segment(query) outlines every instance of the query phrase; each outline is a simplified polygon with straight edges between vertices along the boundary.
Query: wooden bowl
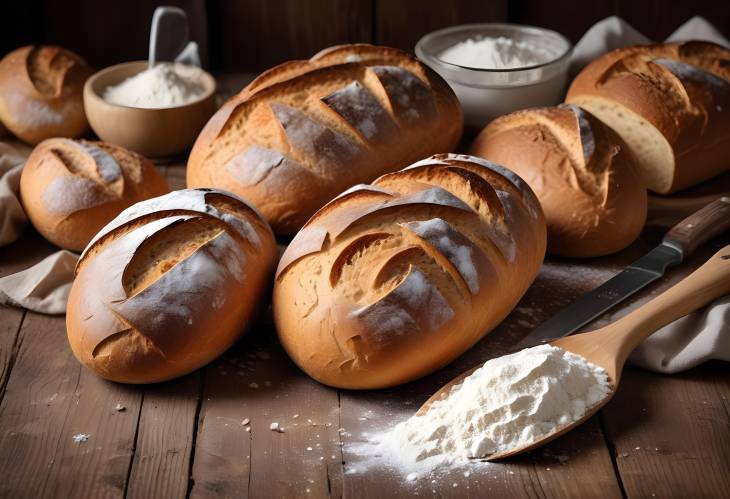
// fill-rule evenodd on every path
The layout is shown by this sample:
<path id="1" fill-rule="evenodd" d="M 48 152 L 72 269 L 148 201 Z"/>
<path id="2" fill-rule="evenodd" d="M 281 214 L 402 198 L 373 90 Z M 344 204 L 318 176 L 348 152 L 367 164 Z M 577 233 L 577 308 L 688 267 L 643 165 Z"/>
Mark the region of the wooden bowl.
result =
<path id="1" fill-rule="evenodd" d="M 216 86 L 214 78 L 208 72 L 203 72 L 203 83 L 206 89 L 205 94 L 195 101 L 180 106 L 163 108 L 141 108 L 112 104 L 102 98 L 105 89 L 141 72 L 148 67 L 147 61 L 135 61 L 112 66 L 95 73 L 86 81 L 84 89 L 84 102 L 87 118 L 94 132 L 104 141 L 123 146 L 151 158 L 162 158 L 178 155 L 190 148 L 201 130 L 215 111 L 215 96 Z"/>

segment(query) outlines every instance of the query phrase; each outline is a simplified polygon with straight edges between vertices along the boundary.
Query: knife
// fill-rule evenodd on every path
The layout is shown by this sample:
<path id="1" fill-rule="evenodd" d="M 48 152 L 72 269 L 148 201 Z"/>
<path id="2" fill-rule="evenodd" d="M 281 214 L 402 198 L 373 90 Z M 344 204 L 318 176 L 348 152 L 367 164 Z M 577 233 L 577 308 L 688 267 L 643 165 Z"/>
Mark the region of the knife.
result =
<path id="1" fill-rule="evenodd" d="M 688 217 L 672 228 L 664 237 L 661 243 L 647 254 L 631 264 L 624 270 L 598 287 L 582 296 L 536 328 L 515 346 L 515 350 L 571 334 L 616 305 L 664 275 L 666 269 L 680 263 L 699 246 L 730 228 L 730 197 L 721 197 Z"/>

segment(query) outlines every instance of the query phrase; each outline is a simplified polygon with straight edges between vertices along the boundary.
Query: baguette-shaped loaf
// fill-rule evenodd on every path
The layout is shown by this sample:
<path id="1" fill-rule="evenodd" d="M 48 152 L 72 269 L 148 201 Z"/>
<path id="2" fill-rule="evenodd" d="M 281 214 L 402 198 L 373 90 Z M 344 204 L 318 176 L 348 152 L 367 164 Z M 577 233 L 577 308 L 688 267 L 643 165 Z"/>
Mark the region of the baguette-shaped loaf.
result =
<path id="1" fill-rule="evenodd" d="M 92 74 L 92 70 L 80 56 L 68 50 L 54 46 L 27 46 L 15 50 L 6 55 L 0 62 L 0 119 L 9 130 L 23 141 L 35 145 L 46 139 L 53 137 L 79 137 L 89 128 L 83 105 L 83 87 L 87 78 Z"/>
<path id="2" fill-rule="evenodd" d="M 308 61 L 291 61 L 265 72 L 223 106 L 203 129 L 191 153 L 187 171 L 188 187 L 217 187 L 236 193 L 259 209 L 279 234 L 294 234 L 313 213 L 336 195 L 354 184 L 367 182 L 434 153 L 451 151 L 459 140 L 462 128 L 462 113 L 454 93 L 438 75 L 414 58 L 399 50 L 368 45 L 347 45 L 332 48 L 318 54 Z"/>
<path id="3" fill-rule="evenodd" d="M 526 183 L 508 169 L 472 156 L 445 154 L 422 160 L 405 169 L 382 176 L 369 185 L 356 185 L 319 210 L 295 237 L 280 261 L 274 286 L 274 315 L 280 340 L 292 359 L 309 375 L 327 385 L 354 389 L 379 388 L 400 384 L 432 372 L 456 358 L 496 326 L 510 312 L 537 275 L 545 253 L 546 228 L 539 202 Z"/>
<path id="4" fill-rule="evenodd" d="M 647 210 L 647 194 L 645 184 L 632 156 L 618 135 L 590 114 L 574 105 L 562 105 L 558 107 L 534 108 L 509 114 L 492 121 L 480 134 L 472 145 L 471 153 L 507 167 L 522 177 L 536 193 L 545 214 L 548 232 L 548 252 L 557 255 L 573 257 L 595 257 L 619 251 L 633 242 L 644 227 Z"/>
<path id="5" fill-rule="evenodd" d="M 20 193 L 24 209 L 35 228 L 47 239 L 60 247 L 75 251 L 81 251 L 96 233 L 123 210 L 137 202 L 164 194 L 169 191 L 166 181 L 150 161 L 136 153 L 110 143 L 58 138 L 46 140 L 34 148 L 23 169 L 20 182 Z"/>
<path id="6" fill-rule="evenodd" d="M 730 169 L 730 54 L 730 50 L 712 43 L 694 41 L 625 48 L 612 51 L 592 62 L 576 78 L 569 89 L 566 101 L 584 108 L 616 131 L 635 155 L 650 190 L 665 194 L 683 189 Z"/>
<path id="7" fill-rule="evenodd" d="M 267 296 L 276 256 L 276 247 L 273 234 L 263 218 L 240 199 L 220 191 L 202 189 L 178 191 L 139 203 L 127 209 L 100 231 L 82 254 L 70 293 L 67 312 L 67 331 L 71 348 L 80 362 L 104 378 L 125 383 L 153 383 L 183 375 L 204 365 L 220 355 L 242 335 Z"/>

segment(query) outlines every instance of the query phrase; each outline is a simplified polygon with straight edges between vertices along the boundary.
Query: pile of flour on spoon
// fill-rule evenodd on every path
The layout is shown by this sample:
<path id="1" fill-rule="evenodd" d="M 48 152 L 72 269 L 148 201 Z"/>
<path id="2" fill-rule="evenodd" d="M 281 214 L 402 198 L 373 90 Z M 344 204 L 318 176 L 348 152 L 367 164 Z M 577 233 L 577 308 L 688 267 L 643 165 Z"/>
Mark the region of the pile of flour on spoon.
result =
<path id="1" fill-rule="evenodd" d="M 458 463 L 527 445 L 584 416 L 587 411 L 605 397 L 610 389 L 606 371 L 582 357 L 550 345 L 540 345 L 488 361 L 451 390 L 447 397 L 433 403 L 424 415 L 415 415 L 378 438 L 380 451 L 393 457 L 405 468 L 431 469 L 445 464 Z"/>

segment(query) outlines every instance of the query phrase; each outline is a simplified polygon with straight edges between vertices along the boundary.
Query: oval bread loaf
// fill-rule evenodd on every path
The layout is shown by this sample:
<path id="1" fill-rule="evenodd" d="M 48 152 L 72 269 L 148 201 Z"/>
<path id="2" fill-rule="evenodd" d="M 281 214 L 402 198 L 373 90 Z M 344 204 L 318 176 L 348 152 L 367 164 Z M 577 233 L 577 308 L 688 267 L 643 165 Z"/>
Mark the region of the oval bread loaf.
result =
<path id="1" fill-rule="evenodd" d="M 730 143 L 730 50 L 712 43 L 695 41 L 625 48 L 612 51 L 589 64 L 574 80 L 565 100 L 584 108 L 616 131 L 626 143 L 636 157 L 649 189 L 662 194 L 672 193 L 698 183 L 729 169 Z"/>
<path id="2" fill-rule="evenodd" d="M 83 105 L 83 87 L 86 80 L 94 72 L 81 57 L 71 51 L 55 46 L 27 46 L 15 50 L 6 55 L 0 62 L 0 119 L 9 130 L 23 141 L 35 145 L 46 139 L 53 137 L 79 137 L 89 128 Z"/>
<path id="3" fill-rule="evenodd" d="M 462 128 L 462 113 L 454 93 L 438 75 L 409 55 L 396 49 L 366 45 L 348 45 L 329 49 L 316 55 L 310 60 L 285 63 L 264 73 L 222 107 L 204 128 L 191 152 L 187 173 L 188 187 L 216 187 L 234 192 L 255 205 L 270 222 L 276 233 L 293 235 L 314 212 L 347 187 L 370 180 L 434 153 L 451 151 L 459 140 Z"/>
<path id="4" fill-rule="evenodd" d="M 169 191 L 166 181 L 150 161 L 138 154 L 118 146 L 103 142 L 77 141 L 60 137 L 43 141 L 32 151 L 22 171 L 20 183 L 20 193 L 24 209 L 35 228 L 47 239 L 60 247 L 75 251 L 81 251 L 96 233 L 123 210 L 137 202 L 164 194 Z"/>
<path id="5" fill-rule="evenodd" d="M 533 281 L 545 256 L 546 228 L 540 205 L 528 185 L 508 169 L 472 156 L 445 154 L 425 159 L 403 170 L 380 177 L 371 184 L 355 186 L 322 208 L 298 233 L 280 260 L 274 290 L 274 315 L 280 340 L 292 359 L 311 376 L 324 384 L 345 388 L 381 388 L 407 382 L 442 367 L 464 352 L 504 319 Z"/>
<path id="6" fill-rule="evenodd" d="M 125 383 L 153 383 L 183 375 L 204 365 L 223 353 L 242 335 L 251 323 L 260 304 L 266 299 L 276 256 L 276 247 L 272 232 L 261 216 L 238 198 L 220 191 L 201 189 L 178 191 L 136 204 L 123 212 L 100 232 L 81 255 L 69 297 L 66 322 L 69 342 L 77 360 L 104 378 Z"/>
<path id="7" fill-rule="evenodd" d="M 483 130 L 472 145 L 471 153 L 503 165 L 520 175 L 536 193 L 545 214 L 548 232 L 548 252 L 557 255 L 573 257 L 595 257 L 619 251 L 633 242 L 641 231 L 645 223 L 647 210 L 647 194 L 645 185 L 632 156 L 618 135 L 590 114 L 573 104 L 556 107 L 537 108 L 520 111 L 497 118 Z"/>

